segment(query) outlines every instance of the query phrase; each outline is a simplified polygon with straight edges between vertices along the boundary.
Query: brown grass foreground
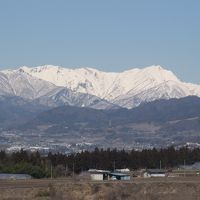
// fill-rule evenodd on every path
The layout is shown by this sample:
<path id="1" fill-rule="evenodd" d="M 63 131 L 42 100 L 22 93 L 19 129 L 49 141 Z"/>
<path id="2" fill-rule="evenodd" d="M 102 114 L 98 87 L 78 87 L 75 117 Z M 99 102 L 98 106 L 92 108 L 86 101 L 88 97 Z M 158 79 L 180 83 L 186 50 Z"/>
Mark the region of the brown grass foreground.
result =
<path id="1" fill-rule="evenodd" d="M 0 181 L 0 200 L 200 200 L 200 178 L 178 178 L 156 179 L 143 179 L 135 179 L 131 181 L 125 182 L 116 181 L 112 182 L 97 182 L 65 179 L 43 180 L 15 181 Z"/>

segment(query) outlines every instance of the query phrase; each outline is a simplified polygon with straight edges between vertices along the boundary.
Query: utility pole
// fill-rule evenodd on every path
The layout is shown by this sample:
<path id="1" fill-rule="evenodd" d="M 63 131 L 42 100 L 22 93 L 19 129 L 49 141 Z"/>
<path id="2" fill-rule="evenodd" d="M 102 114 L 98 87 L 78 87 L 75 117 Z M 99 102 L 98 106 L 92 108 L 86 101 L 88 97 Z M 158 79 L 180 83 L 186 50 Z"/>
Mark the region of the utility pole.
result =
<path id="1" fill-rule="evenodd" d="M 73 160 L 73 162 L 73 179 L 74 177 L 74 171 L 75 165 Z"/>
<path id="2" fill-rule="evenodd" d="M 115 159 L 113 163 L 113 169 L 115 173 Z"/>
<path id="3" fill-rule="evenodd" d="M 160 159 L 160 169 L 162 169 L 162 161 Z"/>
<path id="4" fill-rule="evenodd" d="M 66 163 L 65 168 L 65 178 L 67 176 L 68 166 Z"/>
<path id="5" fill-rule="evenodd" d="M 53 171 L 52 162 L 51 165 L 51 180 L 53 177 Z"/>
<path id="6" fill-rule="evenodd" d="M 186 169 L 185 170 L 186 163 L 185 158 L 184 160 L 184 178 L 186 175 L 185 171 Z"/>

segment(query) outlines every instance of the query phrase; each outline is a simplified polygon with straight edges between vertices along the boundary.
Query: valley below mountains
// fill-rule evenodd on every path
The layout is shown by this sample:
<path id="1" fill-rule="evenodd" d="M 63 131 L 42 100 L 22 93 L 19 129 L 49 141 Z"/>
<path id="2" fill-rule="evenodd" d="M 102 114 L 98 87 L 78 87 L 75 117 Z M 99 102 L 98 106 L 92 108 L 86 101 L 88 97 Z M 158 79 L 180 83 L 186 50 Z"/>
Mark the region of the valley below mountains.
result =
<path id="1" fill-rule="evenodd" d="M 0 140 L 1 148 L 10 151 L 17 150 L 21 148 L 46 152 L 50 151 L 61 151 L 67 153 L 93 149 L 96 147 L 105 148 L 131 149 L 134 148 L 139 150 L 145 148 L 188 145 L 193 146 L 198 146 L 200 142 L 200 86 L 194 84 L 182 82 L 170 71 L 166 70 L 160 66 L 152 66 L 142 69 L 134 69 L 119 73 L 99 71 L 95 69 L 89 68 L 70 69 L 54 66 L 47 65 L 33 68 L 23 67 L 13 70 L 6 70 L 0 71 Z"/>

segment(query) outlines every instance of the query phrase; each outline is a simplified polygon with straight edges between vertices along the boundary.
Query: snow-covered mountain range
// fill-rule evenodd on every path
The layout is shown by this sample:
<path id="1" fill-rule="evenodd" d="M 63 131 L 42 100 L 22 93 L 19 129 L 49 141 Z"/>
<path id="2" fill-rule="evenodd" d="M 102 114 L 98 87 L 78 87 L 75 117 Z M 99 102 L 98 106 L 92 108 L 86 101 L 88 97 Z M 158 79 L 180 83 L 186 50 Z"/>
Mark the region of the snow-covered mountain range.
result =
<path id="1" fill-rule="evenodd" d="M 32 68 L 27 67 L 23 67 L 13 70 L 4 70 L 0 72 L 0 95 L 13 95 L 18 96 L 50 106 L 67 105 L 83 106 L 103 109 L 108 108 L 117 107 L 114 105 L 130 108 L 137 106 L 143 102 L 148 102 L 160 99 L 180 98 L 192 95 L 196 96 L 200 96 L 200 85 L 197 85 L 183 82 L 176 77 L 171 71 L 166 70 L 160 66 L 152 66 L 141 69 L 137 68 L 118 73 L 114 72 L 103 72 L 96 69 L 90 68 L 69 69 L 50 65 L 45 65 Z"/>

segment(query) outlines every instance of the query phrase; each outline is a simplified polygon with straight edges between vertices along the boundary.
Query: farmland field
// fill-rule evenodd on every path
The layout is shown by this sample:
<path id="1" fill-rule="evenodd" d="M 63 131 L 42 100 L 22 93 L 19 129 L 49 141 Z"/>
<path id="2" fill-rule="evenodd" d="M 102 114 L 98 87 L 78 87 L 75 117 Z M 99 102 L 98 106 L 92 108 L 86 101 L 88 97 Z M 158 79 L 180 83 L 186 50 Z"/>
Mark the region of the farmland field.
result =
<path id="1" fill-rule="evenodd" d="M 61 179 L 25 180 L 18 180 L 0 181 L 0 200 L 97 200 L 140 200 L 200 200 L 200 178 L 187 178 L 173 178 L 151 179 L 136 178 L 130 181 L 123 182 L 119 181 L 112 181 L 96 182 L 87 180 Z"/>

